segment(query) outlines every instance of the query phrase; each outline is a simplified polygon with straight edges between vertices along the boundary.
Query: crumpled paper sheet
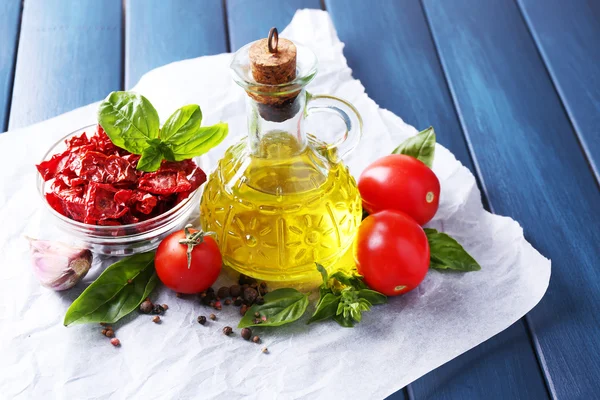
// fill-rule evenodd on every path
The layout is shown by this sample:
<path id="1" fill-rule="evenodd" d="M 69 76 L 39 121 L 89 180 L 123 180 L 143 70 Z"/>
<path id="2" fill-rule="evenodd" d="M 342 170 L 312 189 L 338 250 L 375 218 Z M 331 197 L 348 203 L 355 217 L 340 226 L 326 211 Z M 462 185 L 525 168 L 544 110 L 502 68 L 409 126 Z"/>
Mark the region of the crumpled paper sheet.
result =
<path id="1" fill-rule="evenodd" d="M 442 183 L 440 210 L 430 225 L 455 237 L 481 263 L 482 271 L 462 274 L 431 271 L 417 289 L 365 314 L 363 321 L 353 329 L 343 329 L 334 322 L 305 325 L 311 307 L 302 321 L 279 328 L 254 330 L 264 339 L 261 346 L 242 340 L 239 336 L 225 337 L 221 330 L 226 324 L 235 328 L 240 318 L 236 308 L 224 306 L 217 320 L 201 327 L 196 321 L 198 315 L 212 312 L 193 299 L 180 299 L 164 288 L 154 293 L 157 302 L 170 305 L 161 325 L 153 324 L 150 316 L 131 315 L 114 325 L 123 347 L 114 349 L 95 325 L 62 326 L 62 319 L 70 303 L 112 260 L 97 258 L 93 269 L 81 284 L 63 294 L 40 287 L 31 271 L 25 234 L 50 240 L 63 235 L 56 231 L 36 191 L 34 166 L 53 142 L 72 130 L 95 122 L 96 103 L 35 125 L 0 135 L 0 355 L 0 398 L 259 398 L 383 398 L 509 327 L 537 304 L 548 287 L 551 264 L 524 239 L 522 228 L 514 220 L 484 211 L 474 177 L 448 150 L 438 144 L 433 169 Z M 364 136 L 359 148 L 346 161 L 355 177 L 369 164 L 418 131 L 370 99 L 359 81 L 353 79 L 342 52 L 343 47 L 326 12 L 303 9 L 281 35 L 310 46 L 320 59 L 320 72 L 308 89 L 313 93 L 328 93 L 347 99 L 360 111 L 364 120 Z M 230 53 L 178 62 L 150 71 L 134 89 L 150 98 L 163 120 L 180 105 L 197 102 L 203 109 L 205 125 L 226 120 L 230 125 L 230 137 L 203 159 L 202 167 L 211 170 L 226 148 L 243 136 L 246 129 L 244 93 L 229 77 Z M 439 136 L 444 136 L 444 127 L 436 127 Z M 261 347 L 269 347 L 270 354 L 261 353 Z"/>

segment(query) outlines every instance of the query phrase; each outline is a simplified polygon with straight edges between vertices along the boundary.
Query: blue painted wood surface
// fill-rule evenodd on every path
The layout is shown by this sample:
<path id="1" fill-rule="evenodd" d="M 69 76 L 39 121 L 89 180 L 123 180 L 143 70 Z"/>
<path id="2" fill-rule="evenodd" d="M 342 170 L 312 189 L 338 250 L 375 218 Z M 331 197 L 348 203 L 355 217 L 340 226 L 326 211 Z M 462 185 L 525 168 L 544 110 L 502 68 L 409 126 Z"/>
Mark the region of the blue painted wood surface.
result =
<path id="1" fill-rule="evenodd" d="M 433 124 L 436 129 L 438 141 L 450 149 L 469 169 L 474 170 L 463 134 L 420 3 L 412 0 L 392 1 L 378 1 L 378 8 L 362 1 L 326 0 L 325 4 L 331 15 L 341 40 L 345 43 L 344 53 L 355 76 L 365 85 L 367 92 L 377 103 L 401 116 L 409 123 L 421 129 Z M 426 398 L 446 399 L 453 398 L 491 398 L 504 399 L 526 394 L 530 398 L 547 398 L 547 392 L 524 324 L 521 320 L 504 332 L 441 367 L 410 385 L 410 389 L 415 399 Z M 384 33 L 380 38 L 376 33 L 377 29 Z M 364 56 L 367 48 L 369 56 Z M 366 29 L 355 29 L 360 26 Z"/>
<path id="2" fill-rule="evenodd" d="M 320 0 L 288 0 L 284 1 L 278 0 L 226 0 L 229 31 L 229 37 L 232 51 L 235 51 L 247 43 L 266 37 L 271 27 L 275 26 L 281 31 L 288 25 L 297 9 L 310 8 L 321 9 L 321 4 Z"/>
<path id="3" fill-rule="evenodd" d="M 549 72 L 594 170 L 597 179 L 600 180 L 600 1 L 572 0 L 567 2 L 562 0 L 546 0 L 542 2 L 535 0 L 518 0 L 519 5 Z"/>
<path id="4" fill-rule="evenodd" d="M 0 134 L 6 130 L 8 123 L 8 117 L 10 110 L 10 101 L 11 97 L 18 36 L 19 30 L 21 11 L 21 0 L 3 0 L 0 4 Z"/>
<path id="5" fill-rule="evenodd" d="M 122 5 L 120 0 L 80 0 L 76 1 L 60 0 L 27 0 L 24 4 L 9 123 L 9 129 L 22 127 L 60 114 L 104 98 L 110 91 L 121 89 L 122 82 Z"/>
<path id="6" fill-rule="evenodd" d="M 538 306 L 528 315 L 532 325 L 533 339 L 552 394 L 558 398 L 597 398 L 600 387 L 600 325 L 597 311 L 600 307 L 600 270 L 597 257 L 600 240 L 600 191 L 561 103 L 516 3 L 497 0 L 456 0 L 451 2 L 424 0 L 424 6 L 460 118 L 481 173 L 492 209 L 497 213 L 512 216 L 522 224 L 526 236 L 536 248 L 554 261 L 549 290 Z"/>
<path id="7" fill-rule="evenodd" d="M 152 69 L 179 60 L 227 52 L 227 44 L 224 9 L 222 1 L 208 0 L 197 1 L 183 0 L 126 0 L 126 34 L 125 87 L 130 88 L 134 86 L 142 75 Z"/>

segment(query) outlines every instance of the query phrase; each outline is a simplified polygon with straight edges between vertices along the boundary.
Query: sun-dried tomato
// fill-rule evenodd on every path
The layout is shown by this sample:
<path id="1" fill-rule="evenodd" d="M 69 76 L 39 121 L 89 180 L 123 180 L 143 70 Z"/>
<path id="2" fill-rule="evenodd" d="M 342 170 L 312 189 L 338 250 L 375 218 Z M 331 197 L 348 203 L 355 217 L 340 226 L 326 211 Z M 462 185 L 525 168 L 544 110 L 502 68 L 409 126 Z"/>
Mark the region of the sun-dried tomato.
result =
<path id="1" fill-rule="evenodd" d="M 140 157 L 114 145 L 99 125 L 96 134 L 91 136 L 84 134 L 65 140 L 67 150 L 36 166 L 45 181 L 51 181 L 46 198 L 51 207 L 60 213 L 72 219 L 90 224 L 105 225 L 131 224 L 143 221 L 164 213 L 186 198 L 206 180 L 206 176 L 193 160 L 175 162 L 164 161 L 156 172 L 149 173 L 135 170 Z"/>

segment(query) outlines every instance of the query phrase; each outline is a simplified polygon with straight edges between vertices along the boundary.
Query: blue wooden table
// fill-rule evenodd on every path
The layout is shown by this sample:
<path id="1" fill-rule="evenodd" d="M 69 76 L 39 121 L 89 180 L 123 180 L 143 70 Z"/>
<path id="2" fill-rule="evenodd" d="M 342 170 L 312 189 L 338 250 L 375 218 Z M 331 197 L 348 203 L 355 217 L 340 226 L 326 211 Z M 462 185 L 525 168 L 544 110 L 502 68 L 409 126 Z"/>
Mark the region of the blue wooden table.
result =
<path id="1" fill-rule="evenodd" d="M 297 8 L 323 8 L 329 11 L 341 39 L 346 45 L 344 52 L 356 78 L 360 79 L 373 99 L 419 129 L 434 125 L 440 142 L 476 175 L 488 209 L 514 218 L 522 224 L 528 241 L 554 262 L 549 290 L 537 308 L 505 331 L 391 396 L 398 399 L 510 399 L 589 399 L 600 398 L 600 100 L 600 2 L 592 0 L 322 0 L 125 0 L 83 0 L 0 0 L 0 132 L 29 125 L 98 100 L 113 90 L 131 88 L 145 72 L 161 65 L 186 58 L 231 51 L 265 35 L 271 26 L 286 27 Z"/>

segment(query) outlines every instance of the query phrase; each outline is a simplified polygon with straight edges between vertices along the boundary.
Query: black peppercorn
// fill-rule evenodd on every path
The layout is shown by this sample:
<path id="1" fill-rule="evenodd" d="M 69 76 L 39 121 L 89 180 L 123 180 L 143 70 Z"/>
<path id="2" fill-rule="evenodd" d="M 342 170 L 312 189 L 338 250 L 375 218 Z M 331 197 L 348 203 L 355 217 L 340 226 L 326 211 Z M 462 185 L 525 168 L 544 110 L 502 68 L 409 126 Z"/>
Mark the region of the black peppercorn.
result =
<path id="1" fill-rule="evenodd" d="M 210 287 L 206 290 L 207 294 L 210 293 L 214 293 L 214 289 L 211 287 Z"/>
<path id="2" fill-rule="evenodd" d="M 241 286 L 239 285 L 232 285 L 229 289 L 229 293 L 231 297 L 237 297 L 241 295 L 242 293 Z"/>
<path id="3" fill-rule="evenodd" d="M 205 316 L 199 316 L 197 319 L 197 320 L 199 324 L 204 325 L 206 323 L 207 319 Z"/>
<path id="4" fill-rule="evenodd" d="M 258 295 L 258 293 L 255 289 L 248 287 L 250 288 L 245 289 L 243 294 L 244 302 L 245 304 L 249 305 L 253 304 L 256 299 Z"/>
<path id="5" fill-rule="evenodd" d="M 241 331 L 241 335 L 243 339 L 248 340 L 251 338 L 252 334 L 252 332 L 250 328 L 243 328 Z"/>
<path id="6" fill-rule="evenodd" d="M 163 314 L 165 310 L 162 305 L 158 304 L 155 304 L 152 310 L 153 315 L 154 314 L 159 315 Z"/>
<path id="7" fill-rule="evenodd" d="M 145 300 L 140 305 L 139 311 L 143 313 L 146 314 L 151 313 L 154 307 L 153 303 L 149 300 Z"/>
<path id="8" fill-rule="evenodd" d="M 259 305 L 263 305 L 265 302 L 264 298 L 262 296 L 258 296 L 255 301 L 255 303 Z"/>
<path id="9" fill-rule="evenodd" d="M 226 299 L 224 302 L 225 305 L 230 305 L 232 302 L 232 300 L 230 299 Z"/>
<path id="10" fill-rule="evenodd" d="M 234 300 L 234 305 L 237 306 L 241 306 L 243 302 L 243 300 L 239 297 Z"/>
<path id="11" fill-rule="evenodd" d="M 232 334 L 233 330 L 231 327 L 227 326 L 226 325 L 223 329 L 223 333 L 226 335 L 228 335 Z"/>
<path id="12" fill-rule="evenodd" d="M 222 287 L 218 289 L 217 295 L 219 298 L 224 299 L 230 296 L 230 291 L 228 287 Z"/>
<path id="13" fill-rule="evenodd" d="M 248 284 L 248 285 L 252 284 L 256 282 L 257 281 L 253 278 L 242 274 L 239 278 L 239 284 L 241 285 Z"/>

